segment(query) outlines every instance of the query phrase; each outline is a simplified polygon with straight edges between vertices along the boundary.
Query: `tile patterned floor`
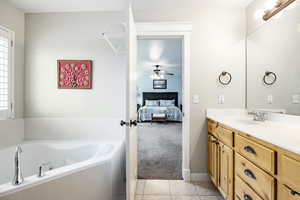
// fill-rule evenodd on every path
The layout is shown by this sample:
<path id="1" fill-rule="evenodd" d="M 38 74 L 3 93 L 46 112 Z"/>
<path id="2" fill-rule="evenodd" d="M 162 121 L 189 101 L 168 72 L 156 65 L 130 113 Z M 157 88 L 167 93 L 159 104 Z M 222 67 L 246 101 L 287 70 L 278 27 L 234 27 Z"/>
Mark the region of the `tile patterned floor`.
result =
<path id="1" fill-rule="evenodd" d="M 224 200 L 220 195 L 220 194 L 215 187 L 211 182 L 198 182 L 190 183 L 180 180 L 138 180 L 137 184 L 136 193 L 136 200 Z"/>

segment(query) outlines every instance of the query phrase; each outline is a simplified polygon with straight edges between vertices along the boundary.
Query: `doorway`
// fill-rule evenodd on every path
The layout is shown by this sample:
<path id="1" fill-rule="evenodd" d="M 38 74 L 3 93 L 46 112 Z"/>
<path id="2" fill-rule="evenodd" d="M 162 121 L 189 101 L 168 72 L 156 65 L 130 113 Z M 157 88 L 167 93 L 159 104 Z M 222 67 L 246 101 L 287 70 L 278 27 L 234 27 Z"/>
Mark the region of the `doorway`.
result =
<path id="1" fill-rule="evenodd" d="M 182 100 L 182 141 L 182 152 L 181 156 L 182 160 L 182 167 L 181 165 L 182 173 L 182 178 L 186 181 L 191 181 L 190 166 L 190 40 L 192 29 L 192 24 L 188 22 L 157 22 L 155 23 L 136 23 L 136 31 L 138 39 L 177 39 L 181 40 L 182 44 Z"/>
<path id="2" fill-rule="evenodd" d="M 182 68 L 183 60 L 182 49 L 183 43 L 182 38 L 139 38 L 137 46 L 138 47 L 137 66 L 137 78 L 136 82 L 137 90 L 137 113 L 139 125 L 138 128 L 138 179 L 144 179 L 182 180 L 182 118 L 183 114 L 182 87 Z"/>

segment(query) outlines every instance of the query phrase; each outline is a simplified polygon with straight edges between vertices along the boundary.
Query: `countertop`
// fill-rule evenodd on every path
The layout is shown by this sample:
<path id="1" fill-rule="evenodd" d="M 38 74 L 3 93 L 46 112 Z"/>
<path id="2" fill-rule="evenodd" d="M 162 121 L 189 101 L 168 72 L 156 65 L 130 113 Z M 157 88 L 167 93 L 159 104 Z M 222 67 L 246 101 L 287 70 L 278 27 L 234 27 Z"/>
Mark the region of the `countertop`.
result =
<path id="1" fill-rule="evenodd" d="M 270 114 L 267 121 L 262 122 L 254 121 L 252 116 L 247 115 L 246 110 L 230 109 L 207 109 L 207 118 L 218 122 L 229 127 L 237 130 L 257 138 L 286 150 L 299 154 L 300 154 L 300 116 L 294 116 L 278 114 Z"/>

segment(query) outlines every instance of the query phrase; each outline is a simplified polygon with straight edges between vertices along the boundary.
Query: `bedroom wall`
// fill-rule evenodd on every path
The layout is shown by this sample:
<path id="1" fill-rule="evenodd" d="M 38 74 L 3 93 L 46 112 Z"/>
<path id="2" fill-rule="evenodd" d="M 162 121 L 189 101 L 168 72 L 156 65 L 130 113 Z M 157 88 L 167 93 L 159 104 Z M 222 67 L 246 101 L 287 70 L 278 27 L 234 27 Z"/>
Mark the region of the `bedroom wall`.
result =
<path id="1" fill-rule="evenodd" d="M 15 89 L 15 104 L 16 120 L 0 120 L 0 148 L 1 148 L 19 143 L 23 140 L 24 136 L 23 128 L 24 126 L 22 118 L 23 114 L 23 86 L 24 56 L 24 30 L 25 18 L 24 14 L 21 10 L 17 9 L 6 1 L 2 0 L 0 3 L 0 26 L 3 26 L 15 32 L 15 83 L 14 81 Z"/>
<path id="2" fill-rule="evenodd" d="M 117 12 L 78 12 L 74 13 L 54 13 L 26 14 L 26 52 L 25 89 L 25 135 L 26 139 L 75 139 L 83 138 L 92 139 L 102 139 L 104 134 L 109 138 L 115 138 L 115 134 L 124 137 L 119 125 L 120 118 L 122 120 L 124 113 L 125 93 L 125 55 L 116 56 L 104 40 L 101 38 L 100 33 L 108 31 L 109 35 L 115 44 L 122 44 L 118 41 L 123 36 L 121 23 L 125 21 L 123 13 Z M 89 90 L 63 89 L 57 89 L 57 59 L 69 59 L 74 60 L 78 59 L 93 60 L 93 88 Z M 110 127 L 106 129 L 101 129 L 104 125 Z M 61 129 L 54 128 L 59 126 Z"/>
<path id="3" fill-rule="evenodd" d="M 137 84 L 137 95 L 138 93 L 137 100 L 138 104 L 141 104 L 142 106 L 143 100 L 143 92 L 177 92 L 178 94 L 178 105 L 182 104 L 181 84 L 182 82 L 181 75 L 180 77 L 176 76 L 172 77 L 167 77 L 167 89 L 153 89 L 153 79 L 152 79 L 148 76 L 151 76 L 152 73 L 147 73 L 149 74 L 144 74 L 138 75 Z"/>
<path id="4" fill-rule="evenodd" d="M 143 99 L 142 92 L 178 92 L 178 104 L 180 105 L 182 102 L 182 93 L 181 95 L 182 87 L 182 40 L 178 39 L 164 39 L 160 40 L 156 39 L 139 39 L 138 42 L 138 49 L 137 72 L 137 103 L 142 104 Z M 174 76 L 165 76 L 164 79 L 167 79 L 167 89 L 153 89 L 153 79 L 149 76 L 153 75 L 154 65 L 158 65 L 156 64 L 161 64 L 161 69 L 174 74 Z"/>
<path id="5" fill-rule="evenodd" d="M 175 0 L 168 0 L 162 1 L 158 0 L 154 0 L 148 3 L 142 2 L 135 0 L 133 5 L 135 10 L 135 18 L 137 22 L 174 21 L 189 21 L 193 23 L 193 29 L 191 41 L 191 101 L 194 94 L 200 94 L 200 104 L 191 104 L 191 139 L 191 169 L 192 173 L 207 173 L 207 134 L 206 115 L 205 110 L 208 108 L 244 108 L 245 104 L 245 29 L 245 12 L 243 7 L 237 5 L 237 1 L 230 0 L 226 1 L 215 0 L 207 1 L 197 1 L 189 0 L 185 1 Z M 232 74 L 233 78 L 232 83 L 226 87 L 221 86 L 217 81 L 218 76 L 222 70 L 227 70 Z M 218 95 L 225 95 L 225 100 L 224 104 L 218 104 Z M 172 9 L 170 11 L 170 5 L 172 5 Z"/>

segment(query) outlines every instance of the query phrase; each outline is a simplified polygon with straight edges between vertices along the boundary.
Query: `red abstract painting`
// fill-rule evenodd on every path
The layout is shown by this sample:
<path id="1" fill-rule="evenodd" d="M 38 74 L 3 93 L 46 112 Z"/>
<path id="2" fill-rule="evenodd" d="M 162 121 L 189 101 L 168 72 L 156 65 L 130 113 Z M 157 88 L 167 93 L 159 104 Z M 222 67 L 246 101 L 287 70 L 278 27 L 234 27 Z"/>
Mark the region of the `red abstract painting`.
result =
<path id="1" fill-rule="evenodd" d="M 57 61 L 58 69 L 58 88 L 61 89 L 91 89 L 92 87 L 92 61 L 90 60 L 59 60 Z"/>

